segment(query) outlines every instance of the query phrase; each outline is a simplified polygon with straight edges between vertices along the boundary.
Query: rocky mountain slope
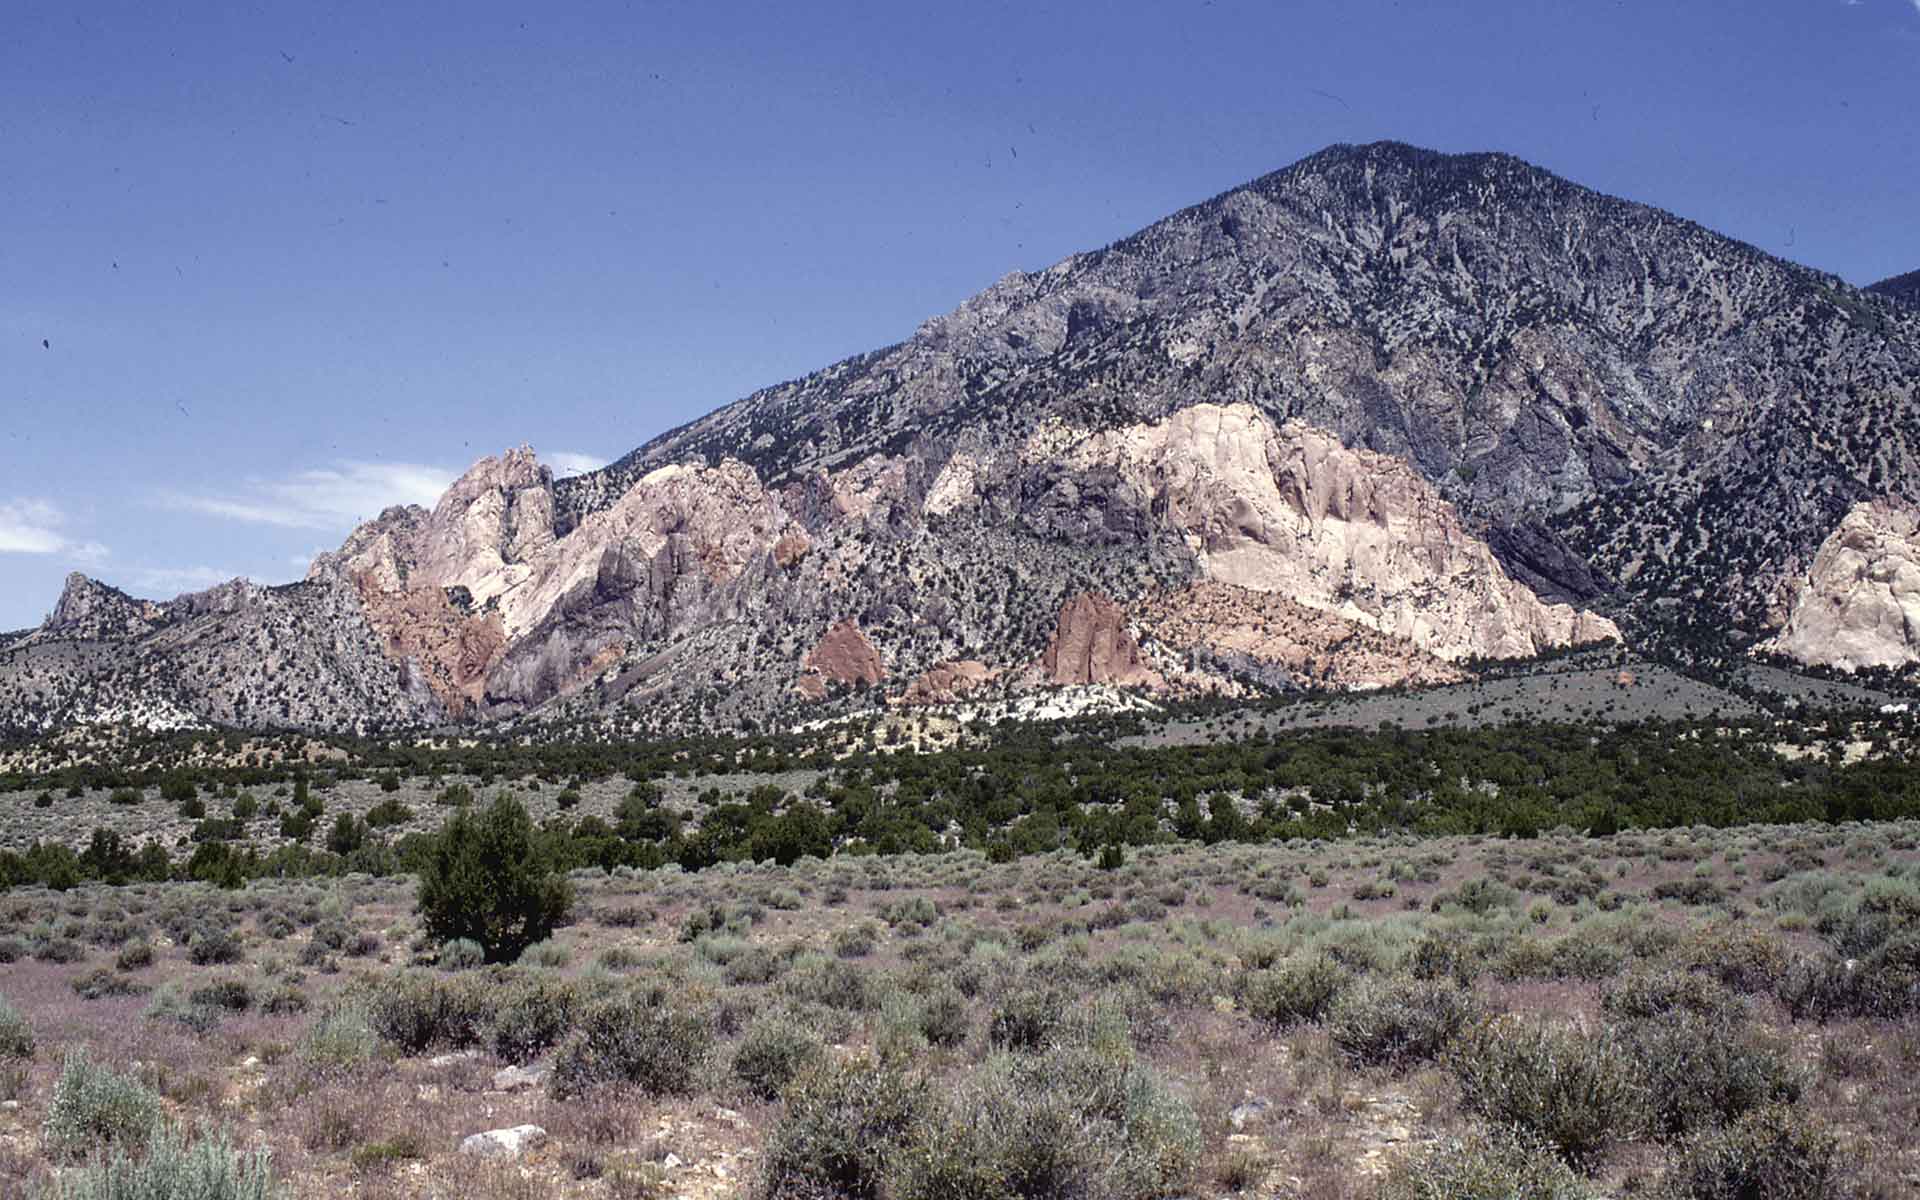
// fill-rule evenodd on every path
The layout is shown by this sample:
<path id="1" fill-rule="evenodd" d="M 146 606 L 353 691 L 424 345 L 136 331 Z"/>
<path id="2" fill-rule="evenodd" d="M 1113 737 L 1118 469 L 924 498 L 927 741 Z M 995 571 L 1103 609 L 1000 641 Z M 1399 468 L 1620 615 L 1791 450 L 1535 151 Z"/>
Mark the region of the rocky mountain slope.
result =
<path id="1" fill-rule="evenodd" d="M 1920 306 L 1920 270 L 1911 272 L 1884 280 L 1869 286 L 1866 290 L 1912 305 Z"/>
<path id="2" fill-rule="evenodd" d="M 148 620 L 146 609 L 61 621 L 0 652 L 0 698 L 18 694 L 25 664 L 53 652 L 186 664 L 184 645 L 221 639 L 236 652 L 195 667 L 234 681 L 212 691 L 169 670 L 123 678 L 213 720 L 267 708 L 313 724 L 583 717 L 638 731 L 788 722 L 862 706 L 1036 686 L 1128 685 L 1172 692 L 1443 681 L 1469 662 L 1618 636 L 1669 646 L 1754 644 L 1786 628 L 1823 544 L 1861 503 L 1914 504 L 1920 313 L 1655 210 L 1597 194 L 1502 154 L 1450 156 L 1386 143 L 1335 147 L 1044 272 L 1013 274 L 898 344 L 758 393 L 653 440 L 603 471 L 555 482 L 526 449 L 478 462 L 433 509 L 389 509 L 289 589 L 254 589 L 230 613 Z M 298 606 L 309 650 L 268 667 L 258 632 Z M 345 679 L 327 691 L 296 671 L 336 659 Z M 1817 632 L 1781 643 L 1820 662 Z"/>

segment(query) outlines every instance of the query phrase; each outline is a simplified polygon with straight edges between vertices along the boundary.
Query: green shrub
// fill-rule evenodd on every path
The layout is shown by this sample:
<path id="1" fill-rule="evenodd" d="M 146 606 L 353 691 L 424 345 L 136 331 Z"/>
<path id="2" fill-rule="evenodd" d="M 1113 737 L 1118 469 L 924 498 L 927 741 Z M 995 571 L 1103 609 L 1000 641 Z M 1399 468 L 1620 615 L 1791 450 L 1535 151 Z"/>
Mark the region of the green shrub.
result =
<path id="1" fill-rule="evenodd" d="M 144 1014 L 148 1019 L 170 1021 L 197 1035 L 205 1035 L 216 1029 L 221 1018 L 221 1010 L 212 1006 L 193 1002 L 180 981 L 170 981 L 159 989 L 150 1001 Z"/>
<path id="2" fill-rule="evenodd" d="M 1624 1040 L 1634 1051 L 1646 1079 L 1653 1132 L 1664 1137 L 1681 1136 L 1705 1127 L 1727 1123 L 1768 1104 L 1798 1100 L 1804 1083 L 1785 1053 L 1735 1016 L 1680 1013 L 1629 1025 Z"/>
<path id="3" fill-rule="evenodd" d="M 1082 1047 L 1060 1047 L 1038 1057 L 998 1056 L 958 1089 L 946 1111 L 923 1123 L 918 1134 L 893 1166 L 891 1194 L 902 1200 L 941 1200 L 946 1197 L 1097 1197 L 1103 1200 L 1150 1200 L 1180 1193 L 1198 1161 L 1203 1139 L 1192 1109 L 1128 1054 L 1099 1053 Z"/>
<path id="4" fill-rule="evenodd" d="M 106 1149 L 136 1145 L 144 1141 L 161 1115 L 160 1097 L 132 1077 L 92 1062 L 83 1049 L 66 1055 L 41 1134 L 47 1152 L 57 1159 L 71 1159 Z"/>
<path id="5" fill-rule="evenodd" d="M 189 961 L 198 966 L 233 964 L 242 958 L 243 948 L 239 936 L 231 929 L 220 925 L 204 924 L 194 929 L 189 942 Z"/>
<path id="6" fill-rule="evenodd" d="M 245 1012 L 253 1007 L 255 999 L 252 987 L 244 980 L 236 978 L 224 978 L 210 981 L 192 989 L 188 996 L 190 1003 L 233 1012 Z"/>
<path id="7" fill-rule="evenodd" d="M 561 1041 L 572 1026 L 579 1004 L 578 990 L 572 984 L 549 977 L 533 977 L 518 980 L 498 993 L 492 1000 L 493 1009 L 488 1025 L 488 1041 L 494 1053 L 503 1060 L 514 1063 L 527 1063 Z"/>
<path id="8" fill-rule="evenodd" d="M 273 1176 L 270 1153 L 262 1147 L 249 1152 L 236 1151 L 224 1130 L 190 1143 L 168 1122 L 158 1121 L 149 1128 L 144 1153 L 135 1158 L 116 1144 L 109 1157 L 59 1177 L 40 1191 L 40 1200 L 273 1200 L 282 1193 Z"/>
<path id="9" fill-rule="evenodd" d="M 733 1074 L 756 1095 L 764 1099 L 775 1099 L 796 1076 L 818 1065 L 824 1058 L 824 1045 L 818 1037 L 791 1016 L 784 1014 L 767 1014 L 755 1020 L 736 1047 L 732 1063 Z"/>
<path id="10" fill-rule="evenodd" d="M 371 983 L 360 994 L 369 1025 L 383 1039 L 410 1055 L 437 1046 L 459 1048 L 478 1045 L 491 1012 L 485 981 L 466 977 L 446 978 L 423 972 L 402 972 Z"/>
<path id="11" fill-rule="evenodd" d="M 463 806 L 429 842 L 420 868 L 419 905 L 427 935 L 437 942 L 464 937 L 480 943 L 491 962 L 513 961 L 529 945 L 547 938 L 571 906 L 572 892 L 567 880 L 552 873 L 533 836 L 533 828 L 524 807 L 504 795 L 476 817 Z"/>
<path id="12" fill-rule="evenodd" d="M 110 997 L 144 994 L 150 990 L 148 986 L 122 974 L 102 966 L 70 979 L 70 986 L 79 997 L 86 1000 L 95 1000 Z"/>
<path id="13" fill-rule="evenodd" d="M 1621 1018 L 1648 1019 L 1683 1013 L 1704 1017 L 1731 1017 L 1744 1013 L 1744 1004 L 1711 975 L 1668 968 L 1657 970 L 1637 970 L 1626 974 L 1602 991 L 1602 1005 L 1607 1012 Z"/>
<path id="14" fill-rule="evenodd" d="M 1246 1011 L 1256 1019 L 1276 1027 L 1323 1020 L 1351 979 L 1348 972 L 1329 956 L 1323 954 L 1310 959 L 1288 960 L 1268 970 L 1252 973 L 1244 978 L 1241 985 L 1241 1002 Z"/>
<path id="15" fill-rule="evenodd" d="M 150 942 L 143 938 L 139 938 L 125 944 L 116 955 L 116 967 L 123 971 L 140 969 L 151 966 L 155 960 L 154 950 Z"/>
<path id="16" fill-rule="evenodd" d="M 329 1009 L 304 1033 L 294 1051 L 302 1063 L 324 1070 L 348 1070 L 374 1060 L 380 1054 L 381 1040 L 369 1021 L 366 1009 L 357 1003 L 345 1003 Z"/>
<path id="17" fill-rule="evenodd" d="M 36 1040 L 31 1024 L 4 996 L 0 996 L 0 1059 L 21 1059 L 33 1057 L 36 1047 Z"/>
<path id="18" fill-rule="evenodd" d="M 921 1010 L 921 1030 L 928 1042 L 935 1046 L 950 1047 L 964 1043 L 972 1027 L 966 998 L 954 985 L 948 984 L 934 988 L 926 997 Z"/>
<path id="19" fill-rule="evenodd" d="M 414 810 L 396 798 L 388 798 L 370 808 L 364 818 L 365 824 L 372 829 L 383 829 L 406 824 L 415 818 Z"/>
<path id="20" fill-rule="evenodd" d="M 571 963 L 571 949 L 563 943 L 548 938 L 529 945 L 519 954 L 518 965 L 552 969 L 563 969 Z"/>
<path id="21" fill-rule="evenodd" d="M 1835 1136 L 1814 1120 L 1789 1107 L 1773 1106 L 1752 1112 L 1731 1126 L 1702 1134 L 1678 1149 L 1671 1158 L 1663 1191 L 1676 1200 L 1828 1200 L 1842 1194 L 1839 1185 L 1839 1145 Z"/>
<path id="22" fill-rule="evenodd" d="M 886 1065 L 865 1057 L 827 1064 L 798 1078 L 787 1091 L 784 1110 L 769 1133 L 762 1157 L 761 1185 L 766 1200 L 815 1200 L 822 1197 L 873 1200 L 892 1195 L 886 1184 L 904 1150 L 921 1136 L 934 1108 L 927 1082 L 896 1064 Z"/>
<path id="23" fill-rule="evenodd" d="M 1479 1018 L 1481 1008 L 1473 995 L 1454 983 L 1370 978 L 1342 994 L 1332 1007 L 1327 1021 L 1332 1039 L 1349 1060 L 1359 1065 L 1382 1065 L 1399 1068 L 1434 1059 L 1469 1022 Z"/>
<path id="24" fill-rule="evenodd" d="M 872 952 L 878 942 L 878 930 L 870 921 L 843 927 L 835 932 L 832 943 L 835 954 L 842 958 L 863 958 Z"/>
<path id="25" fill-rule="evenodd" d="M 1799 961 L 1780 981 L 1778 996 L 1794 1019 L 1824 1022 L 1839 1018 L 1859 1017 L 1896 1019 L 1920 1010 L 1920 964 L 1908 965 L 1898 953 L 1888 954 L 1889 947 L 1904 951 L 1904 945 L 1890 942 L 1864 960 L 1842 960 L 1829 956 Z"/>
<path id="26" fill-rule="evenodd" d="M 1377 1200 L 1589 1200 L 1596 1195 L 1576 1173 L 1547 1150 L 1501 1131 L 1476 1131 L 1464 1137 L 1450 1139 L 1395 1164 L 1376 1192 Z"/>
<path id="27" fill-rule="evenodd" d="M 603 1001 L 587 1009 L 556 1055 L 548 1086 L 555 1099 L 567 1099 L 599 1086 L 631 1087 L 651 1096 L 692 1095 L 698 1071 L 713 1050 L 713 1023 L 707 1016 L 637 999 Z"/>
<path id="28" fill-rule="evenodd" d="M 442 943 L 436 957 L 437 965 L 448 970 L 467 970 L 482 965 L 485 960 L 485 950 L 478 942 L 468 938 L 454 938 Z"/>
<path id="29" fill-rule="evenodd" d="M 1577 1168 L 1590 1163 L 1616 1139 L 1632 1137 L 1646 1126 L 1646 1097 L 1625 1048 L 1608 1034 L 1591 1035 L 1503 1017 L 1466 1030 L 1452 1045 L 1447 1061 L 1459 1080 L 1466 1105 L 1490 1119 L 1513 1126 L 1542 1139 Z"/>
<path id="30" fill-rule="evenodd" d="M 988 1028 L 989 1042 L 997 1048 L 1036 1052 L 1052 1041 L 1065 1022 L 1069 998 L 1063 989 L 1046 981 L 1028 978 L 1009 988 L 992 1008 Z"/>

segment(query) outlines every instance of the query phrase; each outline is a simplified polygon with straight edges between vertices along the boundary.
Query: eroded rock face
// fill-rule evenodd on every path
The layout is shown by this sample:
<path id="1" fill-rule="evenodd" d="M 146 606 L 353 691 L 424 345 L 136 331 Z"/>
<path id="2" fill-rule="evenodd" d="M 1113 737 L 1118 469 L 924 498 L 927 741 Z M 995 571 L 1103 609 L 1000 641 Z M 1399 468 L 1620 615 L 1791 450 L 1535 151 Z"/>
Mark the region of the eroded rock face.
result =
<path id="1" fill-rule="evenodd" d="M 1782 631 L 1759 648 L 1809 664 L 1851 670 L 1866 667 L 1901 667 L 1920 661 L 1920 510 L 1893 500 L 1878 500 L 1855 505 L 1819 549 L 1807 574 L 1800 580 Z"/>
<path id="2" fill-rule="evenodd" d="M 803 660 L 805 673 L 796 686 L 808 698 L 817 700 L 826 697 L 830 683 L 848 686 L 876 686 L 886 679 L 886 670 L 878 652 L 853 620 L 843 619 L 830 628 Z"/>
<path id="3" fill-rule="evenodd" d="M 977 660 L 956 660 L 938 664 L 910 682 L 901 698 L 903 703 L 917 705 L 935 705 L 955 703 L 974 693 L 997 677 L 1000 672 Z"/>
<path id="4" fill-rule="evenodd" d="M 1108 597 L 1083 592 L 1064 602 L 1055 629 L 1038 667 L 1045 682 L 1057 685 L 1111 684 L 1120 686 L 1164 689 L 1167 681 L 1144 661 L 1137 642 L 1128 630 L 1124 613 Z"/>
<path id="5" fill-rule="evenodd" d="M 1183 653 L 1197 653 L 1233 674 L 1244 674 L 1263 684 L 1361 689 L 1395 686 L 1432 686 L 1457 682 L 1467 677 L 1460 670 L 1407 642 L 1320 610 L 1310 609 L 1276 593 L 1260 592 L 1207 580 L 1148 601 L 1142 606 L 1141 623 L 1156 641 Z"/>
<path id="6" fill-rule="evenodd" d="M 1406 641 L 1441 659 L 1531 656 L 1551 647 L 1619 638 L 1612 622 L 1565 605 L 1547 605 L 1503 570 L 1484 542 L 1467 532 L 1453 508 L 1404 461 L 1368 451 L 1346 449 L 1334 435 L 1292 420 L 1279 427 L 1252 405 L 1197 404 L 1163 421 L 1092 434 L 1056 427 L 1033 437 L 1023 451 L 1030 461 L 1056 461 L 1085 474 L 1112 470 L 1139 502 L 1179 530 L 1195 553 L 1202 577 L 1252 591 L 1276 593 Z"/>
<path id="7" fill-rule="evenodd" d="M 163 607 L 150 601 L 139 600 L 78 572 L 69 575 L 57 604 L 40 631 L 42 635 L 51 638 L 92 640 L 143 636 L 159 627 L 166 619 Z"/>

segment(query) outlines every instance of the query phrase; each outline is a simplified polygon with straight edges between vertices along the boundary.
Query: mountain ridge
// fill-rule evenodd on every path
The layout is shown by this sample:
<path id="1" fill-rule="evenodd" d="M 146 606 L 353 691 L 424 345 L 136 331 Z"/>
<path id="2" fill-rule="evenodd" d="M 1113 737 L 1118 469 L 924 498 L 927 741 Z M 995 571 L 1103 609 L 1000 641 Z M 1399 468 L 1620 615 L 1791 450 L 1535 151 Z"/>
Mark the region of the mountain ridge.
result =
<path id="1" fill-rule="evenodd" d="M 1083 594 L 1189 642 L 1145 642 L 1137 675 L 1190 691 L 1300 684 L 1293 669 L 1246 659 L 1246 648 L 1281 644 L 1217 622 L 1274 620 L 1257 595 L 1289 592 L 1339 625 L 1300 622 L 1315 637 L 1370 647 L 1348 667 L 1288 642 L 1286 660 L 1357 687 L 1440 676 L 1433 655 L 1533 652 L 1584 631 L 1673 645 L 1742 649 L 1780 630 L 1805 596 L 1817 551 L 1859 504 L 1919 500 L 1920 313 L 1648 206 L 1607 196 L 1498 152 L 1459 156 L 1379 142 L 1330 148 L 1037 272 L 1013 272 L 899 342 L 756 392 L 658 435 L 601 470 L 556 481 L 525 449 L 476 463 L 433 509 L 388 509 L 316 563 L 305 584 L 357 609 L 359 637 L 392 662 L 405 721 L 618 716 L 638 731 L 789 721 L 799 702 L 836 711 L 874 699 L 801 683 L 810 646 L 853 621 L 895 688 L 963 662 L 1008 687 L 1043 653 L 1068 598 Z M 1313 480 L 1395 496 L 1389 507 L 1328 535 L 1300 489 L 1275 491 L 1287 460 L 1318 436 Z M 1424 552 L 1373 535 L 1413 510 L 1437 514 Z M 1242 598 L 1191 589 L 1207 582 L 1246 590 Z"/>

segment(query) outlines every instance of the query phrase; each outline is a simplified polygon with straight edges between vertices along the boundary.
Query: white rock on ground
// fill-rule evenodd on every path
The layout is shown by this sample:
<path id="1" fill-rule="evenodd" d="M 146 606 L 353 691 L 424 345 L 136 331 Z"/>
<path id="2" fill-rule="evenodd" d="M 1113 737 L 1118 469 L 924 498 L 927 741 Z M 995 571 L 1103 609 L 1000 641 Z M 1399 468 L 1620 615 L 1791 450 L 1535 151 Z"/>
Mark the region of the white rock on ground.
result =
<path id="1" fill-rule="evenodd" d="M 464 1139 L 459 1148 L 459 1153 L 488 1158 L 517 1158 L 523 1151 L 538 1145 L 547 1138 L 546 1130 L 536 1125 L 527 1124 L 508 1128 L 477 1133 Z"/>

